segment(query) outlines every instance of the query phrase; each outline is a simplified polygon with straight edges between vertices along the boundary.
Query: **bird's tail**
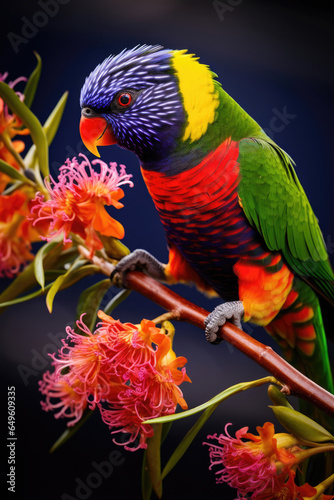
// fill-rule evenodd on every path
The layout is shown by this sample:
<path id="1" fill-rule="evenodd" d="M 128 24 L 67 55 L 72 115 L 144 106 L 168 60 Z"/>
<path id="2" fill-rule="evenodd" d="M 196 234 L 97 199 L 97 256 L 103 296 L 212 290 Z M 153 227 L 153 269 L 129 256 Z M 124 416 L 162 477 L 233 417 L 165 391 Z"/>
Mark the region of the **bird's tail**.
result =
<path id="1" fill-rule="evenodd" d="M 285 358 L 300 371 L 333 394 L 334 392 L 332 373 L 329 358 L 326 338 L 318 296 L 310 286 L 299 278 L 295 278 L 292 289 L 281 311 L 266 329 L 277 341 L 281 347 Z M 332 432 L 334 431 L 334 419 L 329 419 L 312 405 L 302 401 L 301 410 Z"/>

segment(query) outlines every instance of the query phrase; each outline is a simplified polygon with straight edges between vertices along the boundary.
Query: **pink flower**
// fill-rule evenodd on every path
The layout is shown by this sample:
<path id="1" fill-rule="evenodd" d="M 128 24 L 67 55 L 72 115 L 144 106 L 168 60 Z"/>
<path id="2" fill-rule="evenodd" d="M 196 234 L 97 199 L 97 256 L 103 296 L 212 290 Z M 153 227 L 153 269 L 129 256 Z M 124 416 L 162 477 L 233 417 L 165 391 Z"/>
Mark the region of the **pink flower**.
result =
<path id="1" fill-rule="evenodd" d="M 100 403 L 99 406 L 101 414 L 103 420 L 111 429 L 116 428 L 111 433 L 130 433 L 129 440 L 125 443 L 121 443 L 129 450 L 134 451 L 140 448 L 146 448 L 146 438 L 153 436 L 153 427 L 149 424 L 143 424 L 145 420 L 151 419 L 170 414 L 174 414 L 178 403 L 184 410 L 188 407 L 184 399 L 181 391 L 177 385 L 180 381 L 176 382 L 171 372 L 166 365 L 165 370 L 161 371 L 157 370 L 152 364 L 149 364 L 131 372 L 127 381 L 128 385 L 122 388 L 116 393 L 114 398 L 108 398 L 109 405 L 107 410 Z M 184 373 L 181 381 L 191 381 Z M 134 443 L 139 436 L 139 442 L 136 446 Z M 180 362 L 181 367 L 185 361 Z"/>
<path id="2" fill-rule="evenodd" d="M 119 391 L 114 393 L 114 397 L 106 399 L 109 404 L 108 409 L 99 404 L 102 419 L 111 428 L 117 428 L 111 433 L 130 433 L 129 441 L 124 444 L 126 449 L 134 450 L 146 447 L 146 438 L 153 436 L 153 429 L 151 425 L 142 423 L 146 420 L 174 413 L 178 404 L 184 409 L 188 409 L 179 386 L 184 381 L 191 381 L 186 374 L 184 366 L 187 361 L 185 357 L 177 357 L 172 349 L 172 339 L 158 330 L 153 323 L 147 320 L 143 320 L 140 325 L 124 324 L 117 322 L 100 311 L 98 316 L 104 321 L 98 331 L 108 331 L 110 340 L 110 356 L 109 371 L 118 375 L 127 384 L 123 387 L 119 386 Z M 138 446 L 129 447 L 128 445 L 134 443 L 139 435 L 140 439 Z"/>
<path id="3" fill-rule="evenodd" d="M 217 475 L 217 483 L 225 482 L 237 490 L 238 499 L 267 500 L 314 500 L 318 498 L 322 500 L 330 500 L 334 496 L 322 494 L 333 481 L 333 477 L 328 478 L 321 483 L 316 488 L 306 483 L 300 486 L 295 485 L 296 468 L 301 462 L 318 453 L 323 453 L 325 450 L 319 443 L 319 447 L 312 446 L 308 448 L 302 443 L 303 448 L 298 447 L 299 442 L 295 436 L 285 433 L 275 433 L 274 424 L 267 422 L 261 427 L 257 427 L 258 435 L 248 434 L 248 426 L 237 431 L 234 439 L 227 431 L 227 427 L 232 424 L 225 425 L 225 434 L 209 436 L 207 438 L 216 440 L 219 444 L 202 443 L 211 447 L 209 449 L 211 464 L 209 469 L 218 466 Z"/>
<path id="4" fill-rule="evenodd" d="M 43 239 L 49 240 L 63 233 L 64 242 L 70 242 L 70 232 L 78 234 L 92 251 L 103 248 L 103 245 L 97 234 L 119 238 L 124 238 L 124 227 L 109 215 L 105 209 L 105 205 L 120 208 L 124 206 L 118 201 L 125 195 L 120 185 L 129 184 L 132 188 L 133 184 L 130 180 L 131 175 L 126 174 L 124 165 L 120 165 L 120 172 L 117 172 L 117 163 L 110 163 L 110 166 L 97 158 L 90 163 L 86 156 L 80 153 L 83 160 L 80 164 L 76 158 L 66 160 L 65 165 L 60 168 L 60 173 L 56 182 L 50 175 L 50 180 L 45 179 L 45 184 L 50 196 L 50 200 L 44 200 L 44 195 L 38 194 L 32 203 L 31 210 L 35 225 L 50 223 L 49 232 Z M 100 169 L 99 173 L 93 170 L 92 165 L 99 165 Z"/>
<path id="5" fill-rule="evenodd" d="M 283 497 L 274 495 L 281 494 L 284 488 L 291 491 L 291 483 L 289 479 L 292 473 L 291 467 L 298 463 L 298 454 L 297 439 L 293 436 L 285 433 L 275 434 L 274 425 L 267 421 L 263 427 L 257 427 L 258 437 L 248 432 L 249 428 L 245 427 L 237 431 L 234 438 L 229 435 L 226 428 L 232 424 L 227 424 L 225 428 L 225 434 L 209 436 L 207 438 L 216 440 L 219 444 L 203 443 L 210 446 L 210 458 L 211 462 L 210 469 L 218 466 L 217 477 L 217 483 L 226 482 L 238 491 L 238 498 L 244 498 L 252 492 L 252 499 L 262 500 L 272 498 L 296 498 L 288 496 Z M 245 437 L 249 441 L 243 441 Z"/>
<path id="6" fill-rule="evenodd" d="M 59 351 L 58 357 L 51 355 L 55 369 L 55 373 L 58 378 L 62 377 L 73 387 L 76 392 L 84 395 L 90 402 L 90 407 L 93 408 L 97 402 L 104 398 L 107 398 L 110 392 L 113 388 L 114 383 L 118 383 L 119 379 L 108 373 L 104 368 L 108 360 L 108 351 L 109 341 L 106 332 L 95 332 L 94 335 L 83 322 L 82 317 L 77 322 L 77 326 L 82 333 L 76 333 L 73 328 L 67 327 L 68 343 L 63 340 L 63 346 Z M 63 376 L 64 371 L 68 372 Z"/>
<path id="7" fill-rule="evenodd" d="M 152 342 L 156 343 L 159 335 L 165 337 L 155 325 L 153 322 L 143 319 L 140 325 L 134 325 L 130 323 L 123 323 L 115 320 L 101 311 L 99 311 L 98 316 L 102 321 L 98 326 L 97 333 L 104 336 L 108 336 L 109 341 L 108 344 L 107 364 L 105 368 L 109 372 L 126 379 L 126 373 L 132 370 L 139 369 L 144 366 L 153 362 L 155 350 L 152 346 Z"/>
<path id="8" fill-rule="evenodd" d="M 81 383 L 77 380 L 74 386 L 69 385 L 69 384 L 65 377 L 59 376 L 54 372 L 52 374 L 48 371 L 43 374 L 43 380 L 39 382 L 40 390 L 42 394 L 46 396 L 46 401 L 40 403 L 44 411 L 57 411 L 54 416 L 57 418 L 65 417 L 72 420 L 68 422 L 68 426 L 72 426 L 81 419 L 84 410 L 87 406 L 87 400 L 84 392 L 78 391 L 80 384 Z M 55 403 L 51 401 L 55 399 Z"/>
<path id="9" fill-rule="evenodd" d="M 172 339 L 157 328 L 153 322 L 144 319 L 140 325 L 124 324 L 99 311 L 99 317 L 102 321 L 94 333 L 90 331 L 81 319 L 76 324 L 83 334 L 79 334 L 67 327 L 68 342 L 63 341 L 63 346 L 59 351 L 58 356 L 52 355 L 55 371 L 53 375 L 45 374 L 41 387 L 42 393 L 47 396 L 47 402 L 42 404 L 45 410 L 62 408 L 58 415 L 73 417 L 74 408 L 82 409 L 83 402 L 93 409 L 97 403 L 104 422 L 113 429 L 112 433 L 129 433 L 130 437 L 125 447 L 132 450 L 146 447 L 146 439 L 154 434 L 151 425 L 143 424 L 144 420 L 174 413 L 178 404 L 185 410 L 187 406 L 179 386 L 183 381 L 190 381 L 185 371 L 186 358 L 177 356 L 172 349 Z M 61 400 L 57 403 L 51 403 L 49 398 L 58 396 Z M 72 394 L 74 407 L 69 404 Z M 139 436 L 139 445 L 134 443 Z"/>

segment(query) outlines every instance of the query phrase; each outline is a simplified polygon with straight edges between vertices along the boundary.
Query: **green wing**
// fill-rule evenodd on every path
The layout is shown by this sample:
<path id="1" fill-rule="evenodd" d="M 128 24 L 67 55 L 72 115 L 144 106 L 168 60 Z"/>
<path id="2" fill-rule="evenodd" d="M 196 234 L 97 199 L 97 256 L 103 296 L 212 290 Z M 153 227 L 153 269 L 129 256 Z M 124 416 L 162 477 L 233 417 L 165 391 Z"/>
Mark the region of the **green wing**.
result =
<path id="1" fill-rule="evenodd" d="M 249 138 L 241 140 L 239 156 L 240 172 L 239 196 L 245 214 L 251 225 L 257 229 L 262 236 L 268 248 L 273 251 L 281 251 L 291 269 L 311 285 L 334 305 L 334 275 L 329 260 L 322 234 L 315 215 L 294 170 L 292 159 L 269 138 Z"/>

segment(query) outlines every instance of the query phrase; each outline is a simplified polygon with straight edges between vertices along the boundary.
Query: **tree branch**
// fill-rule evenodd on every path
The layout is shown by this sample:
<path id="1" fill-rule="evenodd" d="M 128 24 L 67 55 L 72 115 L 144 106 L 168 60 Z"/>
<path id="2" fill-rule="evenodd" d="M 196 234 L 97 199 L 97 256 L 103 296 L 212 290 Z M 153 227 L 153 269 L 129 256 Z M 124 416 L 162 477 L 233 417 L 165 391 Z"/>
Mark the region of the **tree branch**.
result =
<path id="1" fill-rule="evenodd" d="M 284 386 L 284 392 L 301 398 L 312 403 L 334 418 L 334 396 L 301 373 L 282 358 L 270 347 L 259 342 L 229 322 L 219 329 L 218 336 L 232 345 L 261 366 L 281 382 Z M 132 271 L 127 274 L 126 279 L 128 288 L 139 293 L 163 308 L 174 313 L 177 320 L 187 322 L 204 330 L 204 321 L 209 312 L 187 300 L 160 283 L 138 271 Z M 108 262 L 95 256 L 90 261 L 99 266 L 104 274 L 110 275 L 115 267 Z M 80 246 L 79 250 L 85 258 L 89 258 L 89 253 L 85 248 Z"/>

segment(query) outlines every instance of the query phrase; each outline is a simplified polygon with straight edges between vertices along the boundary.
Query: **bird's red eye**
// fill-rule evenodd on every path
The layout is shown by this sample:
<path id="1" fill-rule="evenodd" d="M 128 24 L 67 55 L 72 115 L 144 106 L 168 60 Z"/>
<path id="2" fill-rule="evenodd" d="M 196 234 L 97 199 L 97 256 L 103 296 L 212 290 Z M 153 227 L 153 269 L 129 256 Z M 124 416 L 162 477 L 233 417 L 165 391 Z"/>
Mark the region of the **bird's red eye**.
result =
<path id="1" fill-rule="evenodd" d="M 123 93 L 119 95 L 118 100 L 118 104 L 123 107 L 129 106 L 132 101 L 132 97 L 131 94 L 127 93 Z"/>

